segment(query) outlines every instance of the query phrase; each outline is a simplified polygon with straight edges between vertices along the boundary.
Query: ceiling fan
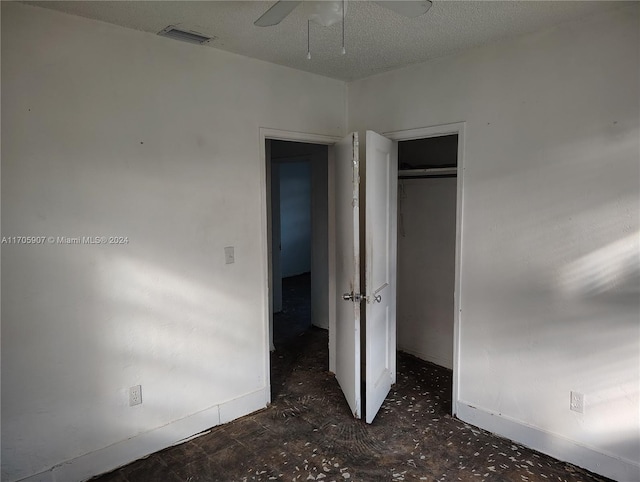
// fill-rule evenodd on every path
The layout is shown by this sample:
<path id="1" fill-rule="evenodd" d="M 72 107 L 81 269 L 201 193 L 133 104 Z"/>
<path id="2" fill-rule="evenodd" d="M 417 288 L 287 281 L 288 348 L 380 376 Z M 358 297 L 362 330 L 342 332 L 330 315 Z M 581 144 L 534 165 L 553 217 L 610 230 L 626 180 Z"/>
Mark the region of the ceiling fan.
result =
<path id="1" fill-rule="evenodd" d="M 329 26 L 344 18 L 344 1 L 326 1 L 304 2 L 316 4 L 315 12 L 311 14 L 310 19 L 325 26 Z M 376 1 L 372 2 L 406 17 L 413 18 L 424 14 L 428 11 L 432 4 L 431 0 L 393 0 L 389 1 Z M 264 27 L 277 25 L 293 11 L 303 1 L 283 0 L 278 1 L 253 23 L 257 26 Z"/>

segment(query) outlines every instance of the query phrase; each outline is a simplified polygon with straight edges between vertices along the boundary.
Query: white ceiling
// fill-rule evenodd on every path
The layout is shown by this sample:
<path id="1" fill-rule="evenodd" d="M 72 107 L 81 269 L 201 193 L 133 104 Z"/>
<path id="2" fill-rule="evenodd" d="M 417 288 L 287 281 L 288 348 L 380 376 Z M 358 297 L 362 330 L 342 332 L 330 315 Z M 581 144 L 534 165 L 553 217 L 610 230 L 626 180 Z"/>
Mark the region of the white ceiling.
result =
<path id="1" fill-rule="evenodd" d="M 307 60 L 307 9 L 303 2 L 279 25 L 271 27 L 257 27 L 252 24 L 275 2 L 269 1 L 43 1 L 26 3 L 103 21 L 155 34 L 170 24 L 218 37 L 207 46 L 194 45 L 193 48 L 216 48 L 309 72 L 348 81 L 435 58 L 502 38 L 536 31 L 593 13 L 622 6 L 625 2 L 601 1 L 466 1 L 436 0 L 427 14 L 413 19 L 406 18 L 367 0 L 349 0 L 346 12 L 346 55 L 341 55 L 341 22 L 328 28 L 311 23 L 311 60 Z"/>

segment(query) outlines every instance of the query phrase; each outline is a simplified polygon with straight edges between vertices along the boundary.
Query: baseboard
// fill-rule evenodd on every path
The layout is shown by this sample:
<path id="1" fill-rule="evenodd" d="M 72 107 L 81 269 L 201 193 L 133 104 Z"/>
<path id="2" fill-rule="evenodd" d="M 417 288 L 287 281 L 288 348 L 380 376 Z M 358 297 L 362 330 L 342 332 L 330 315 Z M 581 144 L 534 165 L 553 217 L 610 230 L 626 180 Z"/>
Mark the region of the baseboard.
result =
<path id="1" fill-rule="evenodd" d="M 404 347 L 398 346 L 398 350 L 409 354 L 421 359 L 429 362 L 446 368 L 452 371 L 452 361 L 443 359 L 443 358 L 431 356 L 416 350 L 409 349 Z"/>
<path id="2" fill-rule="evenodd" d="M 604 476 L 622 482 L 640 481 L 640 464 L 584 446 L 566 438 L 522 423 L 516 420 L 483 409 L 479 409 L 463 402 L 457 401 L 457 417 L 461 420 L 470 424 L 504 437 L 522 445 Z"/>
<path id="3" fill-rule="evenodd" d="M 214 426 L 226 423 L 242 416 L 264 408 L 266 404 L 266 387 L 235 399 L 216 405 L 197 413 L 150 431 L 60 464 L 44 472 L 23 479 L 19 482 L 79 482 L 84 481 L 94 476 L 110 471 L 163 449 L 179 443 Z"/>
<path id="4" fill-rule="evenodd" d="M 263 388 L 233 400 L 220 404 L 219 408 L 220 424 L 224 424 L 243 416 L 266 407 L 269 394 L 267 388 Z"/>

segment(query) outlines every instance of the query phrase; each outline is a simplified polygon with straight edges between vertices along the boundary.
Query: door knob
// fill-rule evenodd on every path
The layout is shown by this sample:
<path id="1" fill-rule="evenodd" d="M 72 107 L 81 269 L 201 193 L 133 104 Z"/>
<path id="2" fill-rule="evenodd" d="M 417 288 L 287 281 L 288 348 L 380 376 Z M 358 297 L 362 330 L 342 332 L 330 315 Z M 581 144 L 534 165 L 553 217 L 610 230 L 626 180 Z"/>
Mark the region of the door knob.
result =
<path id="1" fill-rule="evenodd" d="M 380 296 L 379 294 L 374 296 L 374 301 L 380 303 L 382 299 L 381 294 Z"/>
<path id="2" fill-rule="evenodd" d="M 342 295 L 342 299 L 346 301 L 350 301 L 359 302 L 363 299 L 363 295 L 359 293 L 345 293 Z"/>

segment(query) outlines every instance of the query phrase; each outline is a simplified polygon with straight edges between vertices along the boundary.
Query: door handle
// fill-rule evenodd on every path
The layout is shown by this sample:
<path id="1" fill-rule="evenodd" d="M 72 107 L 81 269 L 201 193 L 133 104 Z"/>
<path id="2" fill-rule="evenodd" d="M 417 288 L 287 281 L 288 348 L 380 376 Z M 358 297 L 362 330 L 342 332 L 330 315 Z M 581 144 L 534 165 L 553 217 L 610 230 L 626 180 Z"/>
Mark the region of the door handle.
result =
<path id="1" fill-rule="evenodd" d="M 346 301 L 360 302 L 363 298 L 364 298 L 362 294 L 358 293 L 355 293 L 355 295 L 352 291 L 351 293 L 345 293 L 342 295 L 342 299 Z"/>
<path id="2" fill-rule="evenodd" d="M 350 301 L 359 302 L 363 299 L 369 299 L 367 298 L 361 294 L 347 293 L 342 294 L 342 299 L 346 301 Z M 382 298 L 380 294 L 374 296 L 374 302 L 380 303 L 382 300 Z"/>

